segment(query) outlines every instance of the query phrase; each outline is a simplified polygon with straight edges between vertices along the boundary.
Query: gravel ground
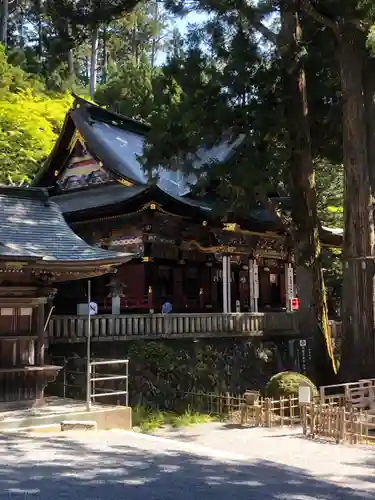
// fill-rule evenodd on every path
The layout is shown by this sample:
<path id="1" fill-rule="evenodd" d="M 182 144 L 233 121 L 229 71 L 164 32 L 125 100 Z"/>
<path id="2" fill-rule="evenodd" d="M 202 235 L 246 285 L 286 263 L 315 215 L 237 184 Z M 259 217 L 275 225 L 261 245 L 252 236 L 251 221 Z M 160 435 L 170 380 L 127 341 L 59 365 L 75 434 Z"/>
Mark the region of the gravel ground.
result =
<path id="1" fill-rule="evenodd" d="M 296 433 L 281 429 L 237 429 L 217 422 L 193 427 L 179 432 L 164 431 L 152 436 L 117 431 L 81 432 L 46 434 L 0 435 L 0 499 L 83 500 L 231 500 L 249 500 L 290 499 L 294 500 L 375 498 L 375 448 L 341 446 L 307 441 Z"/>

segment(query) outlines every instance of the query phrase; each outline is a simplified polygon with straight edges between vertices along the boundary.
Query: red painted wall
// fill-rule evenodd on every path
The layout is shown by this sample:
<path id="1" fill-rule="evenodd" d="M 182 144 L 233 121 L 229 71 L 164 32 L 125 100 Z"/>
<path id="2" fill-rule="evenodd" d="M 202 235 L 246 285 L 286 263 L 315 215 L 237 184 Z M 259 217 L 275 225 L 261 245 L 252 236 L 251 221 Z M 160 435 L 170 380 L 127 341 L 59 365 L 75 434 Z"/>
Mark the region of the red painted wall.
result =
<path id="1" fill-rule="evenodd" d="M 123 293 L 130 298 L 135 298 L 141 300 L 145 295 L 147 291 L 145 289 L 145 281 L 144 264 L 140 263 L 141 264 L 125 264 L 120 267 L 117 273 L 117 275 L 126 286 Z"/>

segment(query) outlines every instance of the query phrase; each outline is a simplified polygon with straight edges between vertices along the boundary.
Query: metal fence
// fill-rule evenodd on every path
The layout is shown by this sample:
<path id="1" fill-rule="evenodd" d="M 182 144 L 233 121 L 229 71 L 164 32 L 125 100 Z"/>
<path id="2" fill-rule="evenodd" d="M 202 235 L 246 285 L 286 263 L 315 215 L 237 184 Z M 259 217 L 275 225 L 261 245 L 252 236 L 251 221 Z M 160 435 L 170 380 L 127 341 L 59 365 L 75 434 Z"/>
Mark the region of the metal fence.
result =
<path id="1" fill-rule="evenodd" d="M 91 401 L 95 402 L 97 398 L 118 396 L 122 395 L 125 396 L 125 406 L 128 406 L 129 400 L 129 372 L 128 368 L 129 364 L 129 359 L 117 359 L 115 360 L 111 360 L 93 361 L 89 362 L 90 383 L 89 384 Z M 125 367 L 125 374 L 112 374 L 98 373 L 98 367 L 104 367 L 113 366 L 116 365 L 120 365 Z M 109 386 L 102 387 L 98 387 L 98 382 L 120 381 L 121 380 L 125 382 L 125 388 L 121 390 L 107 387 Z"/>
<path id="2" fill-rule="evenodd" d="M 71 357 L 55 357 L 51 360 L 54 364 L 63 366 L 54 382 L 48 385 L 46 393 L 55 396 L 83 401 L 97 402 L 111 404 L 119 404 L 128 406 L 129 402 L 129 361 L 126 359 L 93 359 L 89 364 L 89 368 L 87 371 L 87 358 Z M 89 388 L 89 399 L 87 396 L 87 388 Z M 89 381 L 86 379 L 89 373 Z"/>

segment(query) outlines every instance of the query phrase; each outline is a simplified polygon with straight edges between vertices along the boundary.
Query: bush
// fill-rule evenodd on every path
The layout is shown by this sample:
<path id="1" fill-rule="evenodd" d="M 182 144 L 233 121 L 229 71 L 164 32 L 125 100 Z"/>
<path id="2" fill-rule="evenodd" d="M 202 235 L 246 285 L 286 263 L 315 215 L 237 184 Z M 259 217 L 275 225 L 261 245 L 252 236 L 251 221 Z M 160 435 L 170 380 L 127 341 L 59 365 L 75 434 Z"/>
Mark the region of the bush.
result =
<path id="1" fill-rule="evenodd" d="M 275 399 L 279 399 L 281 397 L 285 397 L 298 394 L 298 389 L 300 385 L 307 383 L 311 387 L 313 396 L 317 396 L 318 392 L 316 387 L 313 382 L 303 375 L 299 373 L 293 372 L 280 372 L 272 377 L 269 381 L 266 386 L 265 392 L 267 397 L 271 397 Z"/>

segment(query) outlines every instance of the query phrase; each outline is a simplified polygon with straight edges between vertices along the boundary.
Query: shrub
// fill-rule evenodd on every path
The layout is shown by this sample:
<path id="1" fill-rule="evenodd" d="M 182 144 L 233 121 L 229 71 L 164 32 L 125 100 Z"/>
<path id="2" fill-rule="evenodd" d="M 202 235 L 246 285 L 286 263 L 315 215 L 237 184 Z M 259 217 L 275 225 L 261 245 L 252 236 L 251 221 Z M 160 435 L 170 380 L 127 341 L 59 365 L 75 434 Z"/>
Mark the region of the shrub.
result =
<path id="1" fill-rule="evenodd" d="M 271 397 L 275 399 L 279 399 L 281 397 L 285 397 L 298 394 L 298 389 L 300 385 L 305 384 L 309 384 L 312 390 L 312 395 L 314 396 L 318 395 L 317 389 L 313 382 L 303 375 L 299 373 L 295 372 L 287 372 L 281 372 L 273 376 L 269 381 L 266 386 L 265 392 L 267 397 Z"/>

